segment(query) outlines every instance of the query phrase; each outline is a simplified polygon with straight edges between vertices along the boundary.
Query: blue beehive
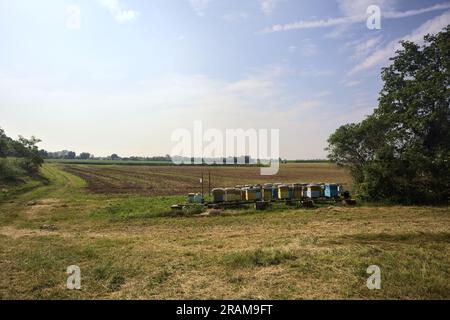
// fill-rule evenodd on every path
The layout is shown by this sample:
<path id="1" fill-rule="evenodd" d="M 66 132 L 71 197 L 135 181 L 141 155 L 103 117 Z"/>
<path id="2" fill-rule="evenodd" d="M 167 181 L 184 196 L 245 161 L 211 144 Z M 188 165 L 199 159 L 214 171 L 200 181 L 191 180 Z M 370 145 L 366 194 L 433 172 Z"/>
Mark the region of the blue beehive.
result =
<path id="1" fill-rule="evenodd" d="M 307 187 L 307 197 L 311 199 L 318 198 L 320 198 L 321 194 L 321 186 L 318 184 L 309 184 Z"/>
<path id="2" fill-rule="evenodd" d="M 262 188 L 261 186 L 257 186 L 255 187 L 256 193 L 256 199 L 257 201 L 261 201 L 262 199 Z"/>
<path id="3" fill-rule="evenodd" d="M 226 201 L 225 200 L 225 190 L 220 188 L 216 188 L 212 190 L 212 194 L 213 196 L 214 202 L 218 203 Z"/>
<path id="4" fill-rule="evenodd" d="M 272 198 L 274 199 L 278 199 L 278 186 L 282 184 L 280 183 L 275 183 L 272 187 Z"/>
<path id="5" fill-rule="evenodd" d="M 330 198 L 338 197 L 339 196 L 338 185 L 336 184 L 326 184 L 325 187 L 325 197 Z"/>
<path id="6" fill-rule="evenodd" d="M 288 194 L 288 199 L 293 199 L 294 197 L 294 187 L 293 185 L 289 185 Z"/>

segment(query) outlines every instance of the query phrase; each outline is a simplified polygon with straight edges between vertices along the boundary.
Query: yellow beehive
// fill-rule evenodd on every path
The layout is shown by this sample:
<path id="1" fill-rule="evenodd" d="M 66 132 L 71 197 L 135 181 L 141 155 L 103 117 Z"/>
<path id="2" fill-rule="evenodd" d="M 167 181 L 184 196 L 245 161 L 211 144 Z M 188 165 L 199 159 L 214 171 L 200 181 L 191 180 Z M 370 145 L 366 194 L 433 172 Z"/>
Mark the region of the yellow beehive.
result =
<path id="1" fill-rule="evenodd" d="M 278 188 L 278 199 L 288 199 L 289 197 L 289 186 L 287 185 L 279 185 Z"/>
<path id="2" fill-rule="evenodd" d="M 237 202 L 242 200 L 242 192 L 240 189 L 234 188 L 228 188 L 226 189 L 225 190 L 225 201 L 228 202 Z"/>
<path id="3" fill-rule="evenodd" d="M 255 188 L 247 188 L 245 189 L 246 201 L 256 201 L 257 197 L 257 189 Z"/>
<path id="4" fill-rule="evenodd" d="M 239 189 L 241 193 L 241 201 L 246 201 L 246 195 L 245 186 L 243 189 Z"/>
<path id="5" fill-rule="evenodd" d="M 293 184 L 293 199 L 301 199 L 303 195 L 303 186 L 300 184 Z"/>
<path id="6" fill-rule="evenodd" d="M 267 184 L 263 186 L 262 191 L 262 200 L 265 201 L 271 201 L 272 199 L 272 186 L 271 184 Z"/>

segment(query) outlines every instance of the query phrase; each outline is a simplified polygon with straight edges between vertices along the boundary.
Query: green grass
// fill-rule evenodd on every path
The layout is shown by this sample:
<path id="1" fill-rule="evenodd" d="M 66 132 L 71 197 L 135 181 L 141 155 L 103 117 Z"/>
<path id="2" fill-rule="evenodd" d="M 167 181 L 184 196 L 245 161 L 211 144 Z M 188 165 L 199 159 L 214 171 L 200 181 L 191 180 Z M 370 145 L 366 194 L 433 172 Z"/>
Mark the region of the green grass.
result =
<path id="1" fill-rule="evenodd" d="M 349 207 L 322 205 L 314 209 L 307 209 L 278 205 L 267 211 L 258 212 L 251 208 L 233 208 L 218 216 L 201 217 L 187 213 L 179 216 L 171 214 L 170 205 L 186 200 L 184 196 L 150 198 L 136 195 L 90 194 L 83 180 L 62 170 L 59 165 L 51 163 L 44 166 L 42 173 L 49 183 L 28 181 L 9 199 L 0 203 L 0 298 L 7 299 L 239 299 L 450 299 L 449 273 L 450 267 L 450 213 L 447 207 L 367 206 Z M 77 264 L 81 269 L 82 291 L 71 291 L 64 288 L 67 278 L 66 267 Z M 372 263 L 380 266 L 382 274 L 382 289 L 377 291 L 368 290 L 365 284 L 368 277 L 366 270 Z M 52 231 L 40 228 L 45 224 L 55 225 L 56 230 Z M 35 201 L 37 205 L 27 206 L 28 201 Z"/>
<path id="2" fill-rule="evenodd" d="M 26 178 L 19 182 L 11 182 L 0 185 L 0 202 L 11 200 L 22 194 L 26 193 L 43 186 L 47 185 L 48 181 L 44 179 L 38 179 Z"/>
<path id="3" fill-rule="evenodd" d="M 296 256 L 290 251 L 267 249 L 257 249 L 255 250 L 246 251 L 238 252 L 234 252 L 226 256 L 224 260 L 225 264 L 235 267 L 264 267 L 274 265 L 278 265 L 286 261 L 291 260 L 295 260 Z"/>
<path id="4" fill-rule="evenodd" d="M 145 197 L 124 198 L 113 201 L 108 201 L 107 206 L 98 210 L 92 212 L 92 217 L 106 217 L 113 220 L 149 219 L 147 218 L 166 217 L 172 215 L 171 205 L 178 203 L 182 203 L 186 201 L 186 197 L 178 196 L 170 196 L 168 197 L 157 197 L 153 198 Z"/>

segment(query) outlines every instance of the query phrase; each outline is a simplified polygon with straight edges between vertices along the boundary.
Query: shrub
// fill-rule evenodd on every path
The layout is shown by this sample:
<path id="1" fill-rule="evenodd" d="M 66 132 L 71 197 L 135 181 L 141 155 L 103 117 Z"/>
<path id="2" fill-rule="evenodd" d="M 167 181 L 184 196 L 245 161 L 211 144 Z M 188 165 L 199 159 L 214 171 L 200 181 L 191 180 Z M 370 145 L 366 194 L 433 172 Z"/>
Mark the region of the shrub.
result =
<path id="1" fill-rule="evenodd" d="M 22 167 L 20 161 L 16 159 L 15 159 L 4 158 L 0 159 L 0 180 L 9 181 L 14 181 L 26 175 L 25 171 Z"/>

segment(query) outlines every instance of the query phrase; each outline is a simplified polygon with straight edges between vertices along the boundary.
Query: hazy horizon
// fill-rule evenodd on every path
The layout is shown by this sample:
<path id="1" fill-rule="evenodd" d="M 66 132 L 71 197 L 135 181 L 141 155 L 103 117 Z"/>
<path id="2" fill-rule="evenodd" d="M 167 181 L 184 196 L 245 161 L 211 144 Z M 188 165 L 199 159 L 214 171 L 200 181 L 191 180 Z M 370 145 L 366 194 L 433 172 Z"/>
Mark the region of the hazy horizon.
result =
<path id="1" fill-rule="evenodd" d="M 144 1 L 130 0 L 14 1 L 0 0 L 0 125 L 10 137 L 35 135 L 42 140 L 39 147 L 52 152 L 63 150 L 92 153 L 97 156 L 107 156 L 113 153 L 123 156 L 156 156 L 171 154 L 171 133 L 178 128 L 192 129 L 194 121 L 201 120 L 206 128 L 280 129 L 280 156 L 284 159 L 325 159 L 326 138 L 340 125 L 361 120 L 377 106 L 378 94 L 382 87 L 380 71 L 394 54 L 398 41 L 405 39 L 420 43 L 425 34 L 440 32 L 450 21 L 450 1 L 365 0 L 361 1 L 331 0 L 325 1 L 261 0 L 235 1 L 205 0 Z M 382 26 L 380 30 L 369 30 L 366 25 L 366 10 L 369 5 L 379 5 L 382 13 Z M 79 21 L 73 17 L 79 13 Z"/>

